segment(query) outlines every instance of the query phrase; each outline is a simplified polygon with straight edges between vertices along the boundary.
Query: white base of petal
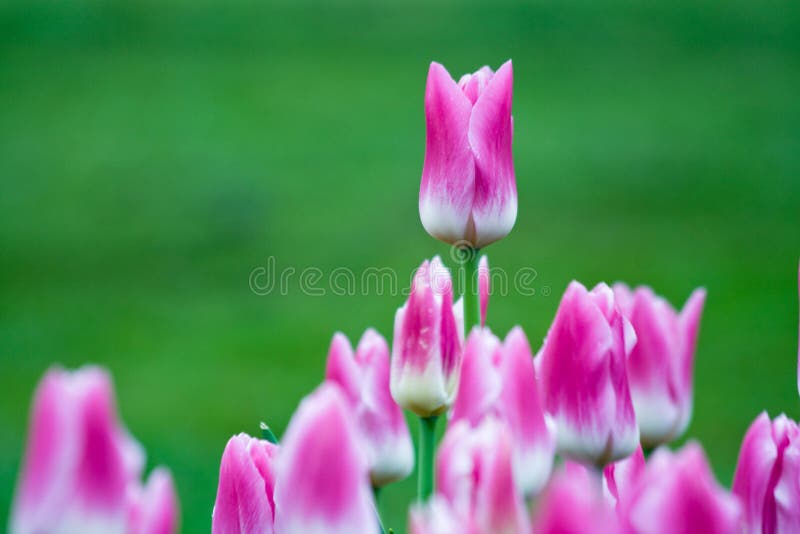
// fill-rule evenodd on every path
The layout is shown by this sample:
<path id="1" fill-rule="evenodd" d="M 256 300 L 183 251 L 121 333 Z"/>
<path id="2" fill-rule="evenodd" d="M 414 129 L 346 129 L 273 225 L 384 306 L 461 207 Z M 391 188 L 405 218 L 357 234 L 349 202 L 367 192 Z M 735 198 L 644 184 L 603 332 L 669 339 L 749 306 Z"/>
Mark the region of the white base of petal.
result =
<path id="1" fill-rule="evenodd" d="M 470 210 L 457 211 L 452 205 L 434 201 L 426 197 L 420 199 L 419 208 L 420 218 L 424 228 L 433 237 L 449 244 L 456 244 L 467 240 L 467 228 L 470 217 Z"/>
<path id="2" fill-rule="evenodd" d="M 691 406 L 687 406 L 683 410 L 665 395 L 654 395 L 632 390 L 633 404 L 640 430 L 643 445 L 652 446 L 667 443 L 679 437 L 685 430 L 691 416 Z"/>
<path id="3" fill-rule="evenodd" d="M 565 457 L 585 464 L 602 466 L 612 462 L 620 460 L 632 454 L 639 445 L 639 432 L 635 425 L 628 429 L 624 429 L 614 438 L 608 430 L 601 432 L 586 428 L 578 428 L 569 421 L 562 417 L 556 416 L 557 432 L 557 451 Z"/>
<path id="4" fill-rule="evenodd" d="M 371 463 L 370 475 L 373 486 L 380 487 L 405 478 L 410 475 L 414 467 L 414 450 L 409 435 L 396 436 L 391 440 L 387 440 L 373 448 L 373 459 Z"/>
<path id="5" fill-rule="evenodd" d="M 396 402 L 402 407 L 422 417 L 428 417 L 444 413 L 452 403 L 454 394 L 446 390 L 443 378 L 436 365 L 429 365 L 424 372 L 420 372 L 407 366 L 401 370 L 393 369 L 391 384 L 391 393 Z"/>

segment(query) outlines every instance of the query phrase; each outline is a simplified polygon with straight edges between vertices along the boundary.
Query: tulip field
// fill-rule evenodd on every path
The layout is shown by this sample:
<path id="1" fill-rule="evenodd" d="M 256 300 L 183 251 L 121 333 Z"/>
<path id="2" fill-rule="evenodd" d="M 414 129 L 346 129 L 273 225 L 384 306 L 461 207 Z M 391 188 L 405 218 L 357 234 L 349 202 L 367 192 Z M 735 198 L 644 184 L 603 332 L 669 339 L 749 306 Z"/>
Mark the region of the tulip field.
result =
<path id="1" fill-rule="evenodd" d="M 800 3 L 680 1 L 653 5 L 626 2 L 302 3 L 9 0 L 0 5 L 0 528 L 15 534 L 386 532 L 424 534 L 511 532 L 652 532 L 775 533 L 800 532 L 800 356 L 799 339 L 800 183 Z"/>

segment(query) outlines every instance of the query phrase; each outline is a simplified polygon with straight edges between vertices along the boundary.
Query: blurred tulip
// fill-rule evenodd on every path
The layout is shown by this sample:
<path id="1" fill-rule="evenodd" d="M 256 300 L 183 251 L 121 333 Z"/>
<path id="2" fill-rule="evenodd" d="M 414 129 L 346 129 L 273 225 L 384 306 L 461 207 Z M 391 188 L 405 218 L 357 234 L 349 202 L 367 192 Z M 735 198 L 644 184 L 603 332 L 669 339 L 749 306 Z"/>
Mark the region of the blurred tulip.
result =
<path id="1" fill-rule="evenodd" d="M 626 375 L 626 358 L 635 343 L 636 336 L 629 323 L 618 310 L 612 290 L 606 284 L 599 284 L 590 292 L 579 282 L 572 282 L 567 288 L 538 358 L 546 411 L 556 420 L 558 451 L 568 458 L 602 467 L 607 464 L 632 454 L 638 445 L 639 434 Z"/>
<path id="2" fill-rule="evenodd" d="M 461 352 L 464 338 L 462 300 L 452 305 L 452 281 L 448 270 L 444 267 L 439 258 L 435 256 L 429 263 L 426 259 L 415 274 L 410 295 L 406 303 L 397 311 L 395 319 L 390 382 L 392 396 L 398 404 L 422 417 L 437 416 L 447 410 L 452 403 L 457 389 L 461 364 Z"/>
<path id="3" fill-rule="evenodd" d="M 669 442 L 679 437 L 685 430 L 691 418 L 693 394 L 692 381 L 696 341 L 706 293 L 702 288 L 694 291 L 681 312 L 677 313 L 667 301 L 653 293 L 649 287 L 639 287 L 632 291 L 622 283 L 614 285 L 615 296 L 623 314 L 631 323 L 636 333 L 637 342 L 628 359 L 628 378 L 643 445 L 652 446 Z"/>
<path id="4" fill-rule="evenodd" d="M 74 372 L 53 368 L 47 372 L 37 387 L 33 400 L 27 446 L 12 510 L 9 529 L 12 534 L 113 533 L 128 532 L 129 494 L 138 488 L 144 463 L 144 451 L 123 426 L 118 416 L 110 376 L 98 367 L 85 367 Z"/>
<path id="5" fill-rule="evenodd" d="M 742 443 L 733 483 L 733 493 L 741 500 L 747 534 L 772 534 L 800 532 L 800 427 L 782 414 L 771 422 L 766 412 L 762 412 L 749 428 Z"/>
<path id="6" fill-rule="evenodd" d="M 740 531 L 740 507 L 736 499 L 716 482 L 702 449 L 697 443 L 688 443 L 677 454 L 664 447 L 657 450 L 650 457 L 643 475 L 639 478 L 631 494 L 631 504 L 624 517 L 626 532 L 634 534 L 734 534 Z"/>
<path id="7" fill-rule="evenodd" d="M 610 506 L 603 500 L 597 475 L 584 468 L 566 465 L 564 469 L 556 474 L 545 489 L 534 510 L 533 532 L 537 534 L 615 534 L 620 532 L 616 519 Z"/>
<path id="8" fill-rule="evenodd" d="M 280 534 L 347 534 L 377 531 L 378 525 L 369 479 L 368 466 L 349 404 L 340 388 L 331 382 L 326 382 L 303 400 L 291 420 L 282 441 L 277 463 L 274 501 L 276 513 L 275 531 Z"/>
<path id="9" fill-rule="evenodd" d="M 438 493 L 448 501 L 463 524 L 469 525 L 474 532 L 492 534 L 527 532 L 529 528 L 523 498 L 514 480 L 512 450 L 512 437 L 505 424 L 488 417 L 477 428 L 473 428 L 464 420 L 448 428 L 438 454 L 436 467 L 438 484 Z"/>
<path id="10" fill-rule="evenodd" d="M 413 505 L 410 512 L 409 523 L 409 534 L 480 534 L 476 526 L 470 524 L 471 518 L 462 518 L 455 513 L 447 500 L 439 496 L 434 496 L 426 503 Z"/>
<path id="11" fill-rule="evenodd" d="M 275 483 L 275 459 L 279 447 L 265 440 L 260 440 L 242 433 L 230 438 L 223 453 L 220 468 L 219 482 L 216 499 L 212 515 L 212 534 L 269 534 L 274 532 L 274 505 L 273 494 Z"/>
<path id="12" fill-rule="evenodd" d="M 130 490 L 128 496 L 128 534 L 170 534 L 177 531 L 178 513 L 178 504 L 172 477 L 169 471 L 164 468 L 157 468 L 149 475 L 147 483 L 144 487 L 138 486 Z"/>
<path id="13" fill-rule="evenodd" d="M 529 496 L 538 492 L 549 478 L 554 457 L 555 435 L 552 424 L 548 425 L 541 404 L 531 351 L 522 328 L 516 327 L 508 335 L 503 345 L 487 328 L 473 330 L 468 339 L 465 349 L 458 395 L 454 404 L 450 425 L 454 425 L 463 420 L 474 427 L 487 417 L 497 417 L 506 423 L 513 439 L 513 461 L 515 478 L 521 492 Z"/>
<path id="14" fill-rule="evenodd" d="M 608 497 L 620 514 L 625 514 L 631 502 L 639 480 L 646 468 L 645 456 L 640 445 L 631 456 L 608 465 L 604 468 L 604 487 Z"/>
<path id="15" fill-rule="evenodd" d="M 414 468 L 414 456 L 413 447 L 402 409 L 395 403 L 390 391 L 390 370 L 389 349 L 383 337 L 374 330 L 369 329 L 363 335 L 354 354 L 347 337 L 338 332 L 334 337 L 329 352 L 326 373 L 326 379 L 337 383 L 344 391 L 350 402 L 354 419 L 357 423 L 363 442 L 367 449 L 372 486 L 379 487 L 408 476 Z"/>
<path id="16" fill-rule="evenodd" d="M 488 308 L 488 304 L 490 292 L 490 274 L 487 255 L 480 258 L 478 268 L 478 285 L 479 295 L 480 317 L 480 325 L 485 327 Z"/>
<path id="17" fill-rule="evenodd" d="M 472 74 L 466 74 L 456 83 L 444 67 L 434 61 L 429 68 L 425 98 L 427 134 L 426 151 L 420 190 L 419 209 L 422 223 L 429 235 L 448 243 L 468 244 L 475 248 L 480 248 L 506 236 L 514 226 L 517 213 L 517 196 L 512 151 L 513 124 L 511 114 L 513 80 L 512 63 L 508 60 L 495 73 L 487 66 Z"/>

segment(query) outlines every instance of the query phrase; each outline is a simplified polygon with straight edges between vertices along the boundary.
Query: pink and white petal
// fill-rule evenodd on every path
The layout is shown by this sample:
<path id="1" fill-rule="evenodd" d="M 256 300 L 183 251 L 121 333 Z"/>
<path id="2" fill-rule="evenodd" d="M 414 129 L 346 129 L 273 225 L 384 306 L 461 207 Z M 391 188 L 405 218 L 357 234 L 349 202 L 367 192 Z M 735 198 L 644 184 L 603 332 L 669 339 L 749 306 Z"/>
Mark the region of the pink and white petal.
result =
<path id="1" fill-rule="evenodd" d="M 732 491 L 743 504 L 743 516 L 748 532 L 760 532 L 762 525 L 765 499 L 772 497 L 767 495 L 772 469 L 778 457 L 777 447 L 773 439 L 772 424 L 766 412 L 762 412 L 751 425 L 744 437 L 740 450 L 732 486 Z"/>
<path id="2" fill-rule="evenodd" d="M 453 243 L 466 239 L 475 192 L 475 168 L 468 138 L 468 133 L 472 104 L 441 64 L 433 62 L 429 68 L 425 99 L 427 134 L 425 158 L 420 189 L 419 208 L 422 223 L 428 233 L 444 242 Z"/>
<path id="3" fill-rule="evenodd" d="M 179 513 L 178 508 L 178 501 L 171 474 L 168 470 L 162 467 L 158 467 L 151 473 L 145 486 L 137 490 L 130 505 L 128 519 L 128 534 L 174 534 L 177 530 Z"/>
<path id="4" fill-rule="evenodd" d="M 501 344 L 488 328 L 475 328 L 469 336 L 465 347 L 457 396 L 454 403 L 450 423 L 454 424 L 461 420 L 465 420 L 472 426 L 477 426 L 485 416 L 492 414 L 503 387 L 500 374 L 494 363 L 498 358 L 498 354 L 501 349 Z"/>
<path id="5" fill-rule="evenodd" d="M 792 423 L 787 433 L 787 444 L 783 451 L 782 462 L 782 468 L 774 490 L 774 495 L 776 506 L 776 517 L 775 532 L 800 532 L 800 432 L 796 424 Z"/>
<path id="6" fill-rule="evenodd" d="M 303 400 L 289 423 L 278 458 L 275 494 L 276 520 L 274 529 L 282 534 L 346 534 L 356 532 L 367 532 L 377 527 L 366 459 L 344 395 L 336 384 L 326 382 Z"/>
<path id="7" fill-rule="evenodd" d="M 517 195 L 512 150 L 512 121 L 511 117 L 513 82 L 513 69 L 510 59 L 499 68 L 477 100 L 469 120 L 469 143 L 475 160 L 474 183 L 474 198 L 472 208 L 472 216 L 475 227 L 475 245 L 478 249 L 504 237 L 513 229 L 517 213 Z"/>
<path id="8" fill-rule="evenodd" d="M 337 332 L 332 339 L 328 353 L 325 375 L 326 380 L 332 381 L 338 384 L 346 395 L 353 406 L 357 405 L 360 400 L 361 392 L 361 371 L 355 361 L 355 357 L 353 349 L 347 337 L 342 332 Z"/>

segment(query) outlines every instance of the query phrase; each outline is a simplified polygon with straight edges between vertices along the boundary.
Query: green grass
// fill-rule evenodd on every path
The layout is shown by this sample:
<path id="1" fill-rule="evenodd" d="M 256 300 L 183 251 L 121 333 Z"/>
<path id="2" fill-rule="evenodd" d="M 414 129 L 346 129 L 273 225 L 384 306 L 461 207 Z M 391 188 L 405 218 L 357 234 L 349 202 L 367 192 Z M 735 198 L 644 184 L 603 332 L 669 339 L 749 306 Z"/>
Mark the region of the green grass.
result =
<path id="1" fill-rule="evenodd" d="M 428 61 L 441 60 L 454 75 L 513 57 L 515 72 L 515 155 L 521 210 L 514 233 L 489 249 L 492 266 L 536 268 L 538 295 L 494 297 L 489 322 L 499 334 L 520 323 L 538 346 L 569 280 L 647 283 L 679 305 L 698 284 L 709 291 L 697 358 L 695 415 L 688 436 L 702 441 L 722 482 L 729 484 L 742 434 L 760 409 L 800 416 L 796 386 L 797 328 L 797 265 L 800 248 L 800 7 L 796 2 L 679 2 L 661 6 L 622 1 L 597 5 L 591 2 L 474 4 L 288 4 L 181 2 L 14 1 L 0 3 L 0 474 L 0 524 L 5 524 L 24 442 L 28 405 L 35 383 L 50 364 L 102 363 L 114 373 L 123 419 L 148 451 L 150 465 L 166 463 L 176 475 L 186 532 L 208 532 L 220 454 L 229 436 L 243 430 L 256 433 L 260 419 L 283 431 L 297 402 L 321 380 L 329 337 L 338 329 L 355 338 L 370 325 L 390 337 L 393 314 L 403 297 L 370 295 L 309 297 L 295 289 L 288 295 L 255 296 L 248 288 L 248 273 L 274 255 L 279 266 L 361 269 L 384 265 L 408 274 L 423 258 L 449 251 L 423 233 L 416 205 L 424 147 L 423 94 Z M 415 481 L 408 480 L 384 492 L 386 523 L 401 530 Z"/>

